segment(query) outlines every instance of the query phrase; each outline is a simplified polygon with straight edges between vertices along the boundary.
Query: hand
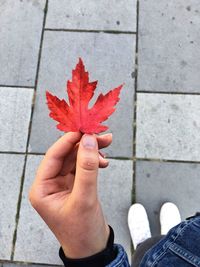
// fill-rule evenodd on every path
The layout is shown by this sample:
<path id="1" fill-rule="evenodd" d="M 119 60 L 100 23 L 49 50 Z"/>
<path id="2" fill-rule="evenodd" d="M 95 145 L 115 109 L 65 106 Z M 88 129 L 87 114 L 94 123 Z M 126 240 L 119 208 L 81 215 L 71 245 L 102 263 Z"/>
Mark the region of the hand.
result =
<path id="1" fill-rule="evenodd" d="M 74 133 L 70 132 L 61 137 L 47 152 L 38 169 L 35 180 L 29 192 L 29 198 L 32 205 L 44 220 L 55 235 L 60 243 L 66 256 L 70 258 L 81 258 L 90 256 L 103 250 L 106 246 L 109 235 L 109 228 L 104 218 L 97 194 L 97 183 L 98 167 L 108 167 L 108 161 L 99 155 L 98 148 L 106 147 L 112 143 L 112 135 L 108 134 L 96 137 L 95 135 L 83 135 L 81 138 L 81 133 Z"/>

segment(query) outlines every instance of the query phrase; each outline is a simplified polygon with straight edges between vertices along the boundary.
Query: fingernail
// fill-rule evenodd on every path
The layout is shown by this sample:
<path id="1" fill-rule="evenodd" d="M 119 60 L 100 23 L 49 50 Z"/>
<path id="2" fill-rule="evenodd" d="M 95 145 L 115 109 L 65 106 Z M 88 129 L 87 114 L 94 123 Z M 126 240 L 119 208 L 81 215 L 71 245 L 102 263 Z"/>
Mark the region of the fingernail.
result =
<path id="1" fill-rule="evenodd" d="M 99 160 L 103 160 L 104 162 L 108 162 L 108 161 L 105 157 L 101 157 L 103 156 L 99 154 Z"/>
<path id="2" fill-rule="evenodd" d="M 82 138 L 82 143 L 85 148 L 95 148 L 96 146 L 96 141 L 93 135 L 85 134 Z"/>
<path id="3" fill-rule="evenodd" d="M 112 139 L 113 134 L 111 133 L 106 133 L 108 134 L 103 134 L 104 138 L 106 135 L 108 137 L 109 135 Z"/>
<path id="4" fill-rule="evenodd" d="M 100 151 L 98 151 L 101 157 L 104 158 L 106 157 L 106 155 Z"/>

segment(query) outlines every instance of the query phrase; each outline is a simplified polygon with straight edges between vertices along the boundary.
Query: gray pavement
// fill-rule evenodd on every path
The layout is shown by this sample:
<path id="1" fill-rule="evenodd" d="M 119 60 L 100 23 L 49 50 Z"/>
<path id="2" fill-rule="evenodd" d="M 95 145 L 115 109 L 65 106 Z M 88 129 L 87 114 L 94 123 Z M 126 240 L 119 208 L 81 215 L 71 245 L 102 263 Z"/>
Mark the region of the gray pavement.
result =
<path id="1" fill-rule="evenodd" d="M 92 80 L 98 80 L 98 86 L 93 103 L 99 92 L 105 92 L 124 82 L 125 84 L 117 110 L 107 122 L 114 138 L 112 146 L 105 151 L 110 158 L 110 166 L 105 170 L 100 170 L 99 181 L 99 193 L 107 220 L 114 228 L 117 242 L 123 244 L 130 257 L 131 245 L 127 224 L 127 214 L 132 198 L 143 204 L 147 210 L 153 235 L 159 233 L 159 208 L 164 201 L 172 201 L 178 205 L 183 219 L 198 210 L 200 180 L 199 176 L 200 150 L 200 100 L 199 96 L 200 80 L 200 57 L 199 53 L 200 35 L 198 27 L 200 20 L 200 3 L 196 0 L 183 1 L 133 0 L 88 1 L 66 0 L 0 0 L 0 156 L 0 267 L 27 266 L 51 266 L 62 265 L 58 255 L 59 244 L 48 228 L 28 202 L 28 190 L 34 178 L 36 170 L 47 148 L 63 134 L 55 128 L 56 123 L 49 118 L 45 97 L 45 90 L 47 89 L 61 98 L 66 98 L 65 91 L 66 80 L 71 78 L 71 71 L 77 62 L 78 57 L 82 57 Z"/>

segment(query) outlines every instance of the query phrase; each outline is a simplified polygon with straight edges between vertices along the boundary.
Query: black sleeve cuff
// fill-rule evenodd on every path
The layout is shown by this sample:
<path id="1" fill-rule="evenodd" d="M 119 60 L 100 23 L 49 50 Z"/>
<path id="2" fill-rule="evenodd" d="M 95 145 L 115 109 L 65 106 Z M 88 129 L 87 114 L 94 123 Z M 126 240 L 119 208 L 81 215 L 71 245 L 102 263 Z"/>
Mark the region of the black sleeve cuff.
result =
<path id="1" fill-rule="evenodd" d="M 113 261 L 116 258 L 117 252 L 114 248 L 113 243 L 114 245 L 114 232 L 110 225 L 109 227 L 110 229 L 110 233 L 106 248 L 102 251 L 96 254 L 85 258 L 77 259 L 71 259 L 66 257 L 62 248 L 60 248 L 59 253 L 59 255 L 61 259 L 66 267 L 103 267 L 107 265 Z"/>

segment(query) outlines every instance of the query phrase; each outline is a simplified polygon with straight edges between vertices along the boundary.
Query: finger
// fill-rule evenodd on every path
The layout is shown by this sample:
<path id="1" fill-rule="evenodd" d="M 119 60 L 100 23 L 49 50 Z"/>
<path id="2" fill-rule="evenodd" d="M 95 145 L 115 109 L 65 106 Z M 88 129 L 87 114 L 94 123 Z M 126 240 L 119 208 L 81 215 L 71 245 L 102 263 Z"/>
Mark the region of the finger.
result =
<path id="1" fill-rule="evenodd" d="M 46 154 L 49 158 L 55 158 L 59 159 L 67 156 L 68 154 L 74 146 L 81 138 L 81 133 L 79 132 L 69 132 L 64 135 L 56 142 L 49 148 Z"/>
<path id="2" fill-rule="evenodd" d="M 46 179 L 52 178 L 59 174 L 60 171 L 63 165 L 63 160 L 64 162 L 65 157 L 67 157 L 75 145 L 80 139 L 81 137 L 81 133 L 77 132 L 69 132 L 63 136 L 49 148 L 43 160 L 38 169 L 37 173 L 36 178 L 41 180 Z"/>
<path id="3" fill-rule="evenodd" d="M 99 149 L 107 147 L 112 143 L 112 133 L 107 133 L 109 134 L 100 135 L 102 136 L 97 136 L 97 140 L 99 148 Z M 105 168 L 109 165 L 109 161 L 106 159 L 104 154 L 100 151 L 99 152 L 99 167 L 101 168 Z"/>
<path id="4" fill-rule="evenodd" d="M 76 164 L 75 162 L 70 166 L 70 170 L 68 165 L 68 167 L 66 167 L 66 170 L 68 171 L 64 172 L 66 171 L 62 171 L 61 175 L 65 175 L 69 173 L 69 172 L 73 174 L 74 176 L 76 172 Z M 105 168 L 109 165 L 109 161 L 101 156 L 100 154 L 99 157 L 99 168 Z"/>
<path id="5" fill-rule="evenodd" d="M 99 149 L 105 148 L 105 147 L 109 146 L 112 142 L 112 134 L 110 133 L 106 134 L 100 136 L 97 136 L 97 140 Z"/>
<path id="6" fill-rule="evenodd" d="M 99 168 L 106 168 L 109 164 L 109 162 L 106 158 L 102 157 L 101 153 L 100 155 L 99 153 Z"/>
<path id="7" fill-rule="evenodd" d="M 78 146 L 76 146 L 73 151 L 70 155 L 70 157 L 65 158 L 64 161 L 63 165 L 60 172 L 60 175 L 66 175 L 71 172 L 71 173 L 75 174 L 76 166 L 76 160 L 77 156 Z M 109 161 L 105 157 L 100 154 L 103 154 L 99 152 L 99 168 L 105 168 L 109 165 Z"/>
<path id="8" fill-rule="evenodd" d="M 65 175 L 70 172 L 74 173 L 75 172 L 76 162 L 75 162 L 76 160 L 79 143 L 78 143 L 73 150 L 70 155 L 71 156 L 66 157 L 63 164 L 60 174 L 63 175 Z M 112 143 L 112 134 L 110 133 L 99 136 L 97 136 L 97 140 L 99 149 L 104 148 L 108 146 Z M 108 166 L 108 161 L 104 156 L 99 156 L 99 166 L 100 168 L 104 168 Z M 101 155 L 103 153 L 99 152 L 100 154 Z"/>
<path id="9" fill-rule="evenodd" d="M 60 172 L 61 175 L 66 175 L 71 172 L 74 173 L 75 171 L 76 162 L 78 147 L 79 147 L 79 143 L 75 145 L 72 152 L 71 152 L 69 156 L 67 156 L 64 160 L 63 165 Z"/>
<path id="10" fill-rule="evenodd" d="M 97 197 L 97 176 L 98 172 L 99 160 L 98 146 L 97 141 L 95 135 L 91 135 L 85 134 L 82 138 L 79 147 L 78 151 L 76 169 L 76 173 L 73 191 L 72 192 L 73 197 L 77 200 L 78 200 L 81 205 L 82 202 L 84 206 L 86 202 L 87 201 L 92 201 L 96 199 Z"/>

